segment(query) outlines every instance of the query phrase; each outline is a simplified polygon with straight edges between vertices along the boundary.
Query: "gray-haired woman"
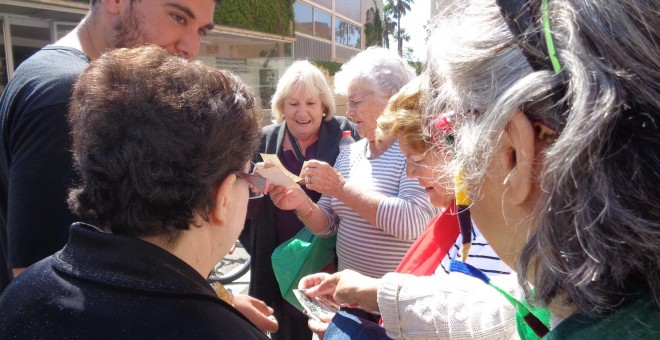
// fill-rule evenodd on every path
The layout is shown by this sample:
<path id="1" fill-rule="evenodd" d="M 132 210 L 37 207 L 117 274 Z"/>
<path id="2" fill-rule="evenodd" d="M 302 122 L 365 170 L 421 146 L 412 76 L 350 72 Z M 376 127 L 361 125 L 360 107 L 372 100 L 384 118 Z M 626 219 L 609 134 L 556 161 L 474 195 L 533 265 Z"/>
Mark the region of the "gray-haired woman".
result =
<path id="1" fill-rule="evenodd" d="M 471 0 L 440 20 L 430 41 L 429 68 L 431 90 L 429 96 L 459 113 L 453 122 L 455 134 L 455 169 L 462 169 L 472 203 L 472 217 L 498 255 L 511 266 L 517 266 L 521 282 L 529 291 L 533 283 L 535 299 L 550 307 L 555 317 L 554 328 L 548 338 L 657 338 L 660 334 L 660 210 L 658 204 L 660 176 L 660 59 L 658 55 L 660 5 L 657 1 L 631 0 L 499 1 Z"/>
<path id="2" fill-rule="evenodd" d="M 391 51 L 381 48 L 370 48 L 361 52 L 344 65 L 335 77 L 335 92 L 348 96 L 348 107 L 347 116 L 356 123 L 358 132 L 363 139 L 340 151 L 334 167 L 320 161 L 307 161 L 303 167 L 301 174 L 305 179 L 308 188 L 323 194 L 317 205 L 299 188 L 275 188 L 270 192 L 271 200 L 281 209 L 294 210 L 302 222 L 313 232 L 319 235 L 327 236 L 337 233 L 338 270 L 351 269 L 372 277 L 379 277 L 395 269 L 403 256 L 436 211 L 430 203 L 424 190 L 415 180 L 407 178 L 405 173 L 406 161 L 399 147 L 398 141 L 393 138 L 377 140 L 375 132 L 377 119 L 383 112 L 389 98 L 414 77 L 414 71 L 404 60 Z"/>

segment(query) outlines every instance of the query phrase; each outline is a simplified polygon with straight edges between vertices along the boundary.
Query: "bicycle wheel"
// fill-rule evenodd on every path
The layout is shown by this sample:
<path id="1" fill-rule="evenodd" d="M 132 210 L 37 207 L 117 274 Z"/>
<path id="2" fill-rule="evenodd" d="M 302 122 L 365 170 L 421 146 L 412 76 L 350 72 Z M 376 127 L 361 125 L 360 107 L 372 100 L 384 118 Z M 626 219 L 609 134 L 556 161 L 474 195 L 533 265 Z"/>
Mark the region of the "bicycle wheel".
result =
<path id="1" fill-rule="evenodd" d="M 222 284 L 230 283 L 246 274 L 250 268 L 251 259 L 249 254 L 245 250 L 239 242 L 236 247 L 236 248 L 232 254 L 228 255 L 221 261 L 217 263 L 208 278 L 208 282 L 218 282 Z"/>

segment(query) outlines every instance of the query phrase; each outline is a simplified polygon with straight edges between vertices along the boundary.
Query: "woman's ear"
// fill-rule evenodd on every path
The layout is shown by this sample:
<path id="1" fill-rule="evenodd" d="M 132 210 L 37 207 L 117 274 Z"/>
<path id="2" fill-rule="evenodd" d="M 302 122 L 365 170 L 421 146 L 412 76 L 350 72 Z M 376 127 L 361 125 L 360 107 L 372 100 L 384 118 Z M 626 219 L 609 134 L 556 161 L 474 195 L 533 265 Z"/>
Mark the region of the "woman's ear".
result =
<path id="1" fill-rule="evenodd" d="M 503 198 L 505 202 L 514 205 L 519 205 L 528 201 L 532 192 L 535 179 L 534 169 L 535 153 L 535 138 L 534 129 L 530 121 L 522 111 L 518 110 L 509 121 L 505 131 L 504 140 L 507 144 L 507 150 L 510 150 L 510 158 L 508 173 L 503 184 L 505 189 Z"/>
<path id="2" fill-rule="evenodd" d="M 215 190 L 215 204 L 211 208 L 209 215 L 209 222 L 214 225 L 226 225 L 229 214 L 230 202 L 233 187 L 236 183 L 238 177 L 234 174 L 230 174 L 221 182 Z"/>

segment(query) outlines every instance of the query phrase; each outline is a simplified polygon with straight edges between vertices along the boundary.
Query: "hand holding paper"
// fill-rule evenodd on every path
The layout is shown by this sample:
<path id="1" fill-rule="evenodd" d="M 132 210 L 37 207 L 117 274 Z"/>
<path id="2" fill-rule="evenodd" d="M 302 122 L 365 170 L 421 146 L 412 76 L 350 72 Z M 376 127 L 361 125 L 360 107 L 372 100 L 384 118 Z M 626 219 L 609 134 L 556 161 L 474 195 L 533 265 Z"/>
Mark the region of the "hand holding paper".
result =
<path id="1" fill-rule="evenodd" d="M 310 298 L 306 295 L 304 290 L 298 289 L 293 289 L 294 294 L 300 303 L 303 307 L 306 315 L 313 319 L 318 321 L 322 321 L 326 316 L 332 317 L 332 315 L 338 311 L 340 306 L 333 302 L 320 296 L 315 298 Z"/>
<path id="2" fill-rule="evenodd" d="M 281 163 L 277 156 L 274 154 L 263 154 L 262 152 L 261 156 L 264 161 L 256 164 L 254 168 L 254 172 L 261 176 L 270 180 L 271 184 L 286 187 L 297 186 L 302 179 L 288 171 Z"/>

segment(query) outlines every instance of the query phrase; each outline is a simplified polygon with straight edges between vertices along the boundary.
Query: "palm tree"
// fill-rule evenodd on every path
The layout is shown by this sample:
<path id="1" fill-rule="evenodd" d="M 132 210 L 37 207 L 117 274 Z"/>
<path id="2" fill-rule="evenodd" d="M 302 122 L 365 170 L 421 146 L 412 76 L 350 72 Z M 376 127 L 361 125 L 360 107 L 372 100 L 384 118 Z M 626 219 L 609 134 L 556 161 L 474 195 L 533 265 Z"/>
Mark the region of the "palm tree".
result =
<path id="1" fill-rule="evenodd" d="M 397 42 L 398 51 L 399 55 L 403 56 L 403 41 L 406 40 L 401 38 L 399 31 L 401 17 L 405 16 L 411 9 L 410 5 L 414 3 L 414 0 L 386 0 L 384 4 L 384 18 L 385 16 L 384 26 L 385 44 L 388 49 L 389 47 L 389 40 L 388 35 L 392 34 Z M 397 22 L 393 22 L 395 18 Z"/>
<path id="2" fill-rule="evenodd" d="M 396 0 L 396 4 L 395 9 L 396 9 L 397 27 L 397 34 L 398 52 L 400 56 L 403 56 L 403 40 L 401 34 L 402 32 L 400 23 L 401 17 L 407 14 L 411 9 L 410 5 L 414 3 L 414 0 Z M 388 0 L 388 3 L 393 2 L 393 0 Z M 408 40 L 410 39 L 408 36 Z"/>
<path id="3" fill-rule="evenodd" d="M 395 37 L 397 40 L 398 42 L 399 40 L 402 41 L 409 42 L 411 38 L 410 34 L 407 32 L 405 28 L 399 28 L 401 29 L 397 29 Z"/>
<path id="4" fill-rule="evenodd" d="M 395 5 L 393 0 L 389 0 L 384 4 L 383 11 L 384 15 L 383 26 L 383 34 L 384 44 L 387 49 L 390 49 L 389 38 L 390 35 L 395 36 L 396 23 L 393 21 L 396 17 Z"/>

